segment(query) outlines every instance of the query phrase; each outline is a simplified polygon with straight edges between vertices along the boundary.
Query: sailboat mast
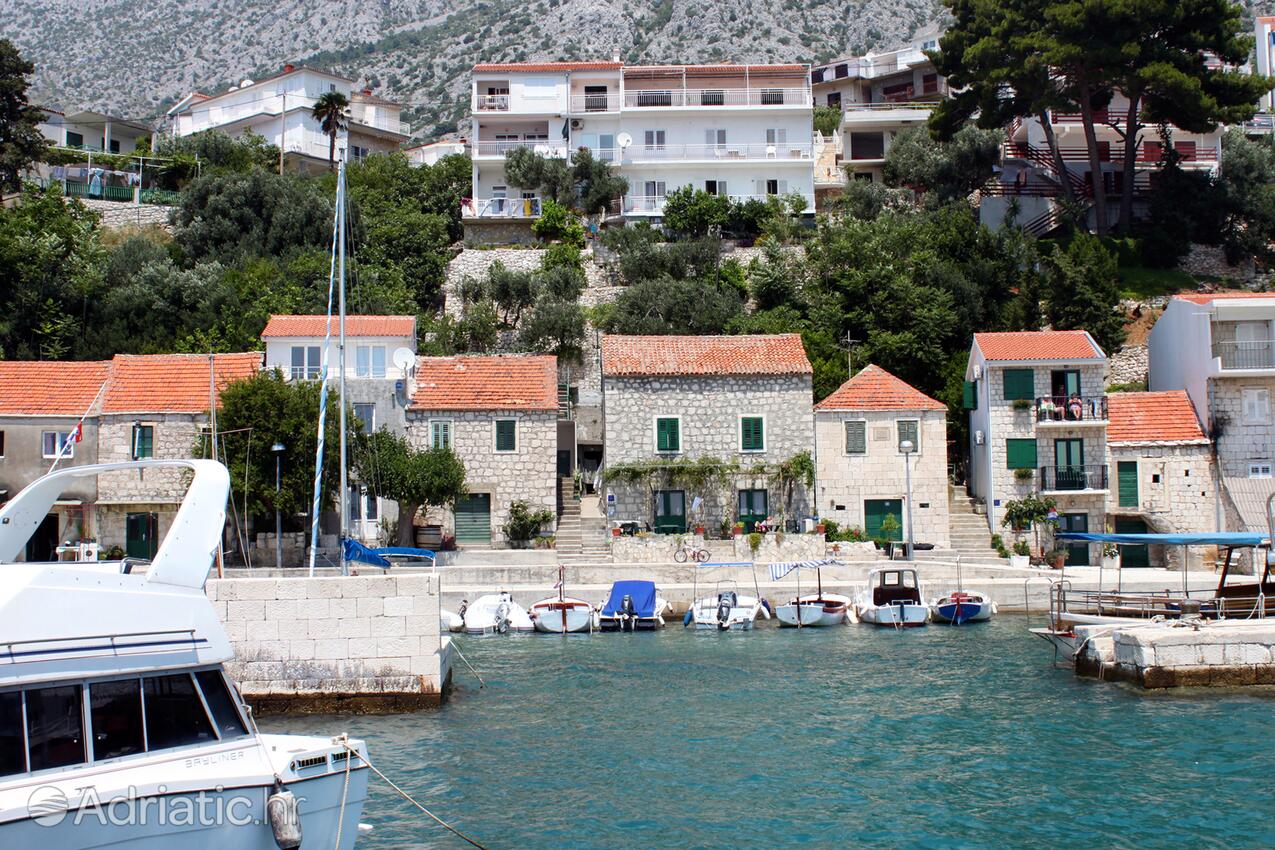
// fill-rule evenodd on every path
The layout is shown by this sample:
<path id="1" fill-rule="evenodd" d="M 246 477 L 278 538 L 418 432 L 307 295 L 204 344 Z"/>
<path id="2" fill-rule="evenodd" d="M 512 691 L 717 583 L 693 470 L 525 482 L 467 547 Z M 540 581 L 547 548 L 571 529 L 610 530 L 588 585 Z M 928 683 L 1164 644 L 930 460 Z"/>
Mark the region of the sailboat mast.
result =
<path id="1" fill-rule="evenodd" d="M 349 503 L 347 446 L 346 361 L 346 239 L 347 223 L 346 184 L 346 164 L 344 154 L 339 165 L 337 195 L 338 214 L 340 221 L 338 235 L 339 331 L 338 354 L 339 386 L 339 455 L 340 485 L 339 494 L 340 516 L 339 537 L 341 574 L 345 575 L 348 571 L 344 550 L 344 542 L 348 534 Z"/>

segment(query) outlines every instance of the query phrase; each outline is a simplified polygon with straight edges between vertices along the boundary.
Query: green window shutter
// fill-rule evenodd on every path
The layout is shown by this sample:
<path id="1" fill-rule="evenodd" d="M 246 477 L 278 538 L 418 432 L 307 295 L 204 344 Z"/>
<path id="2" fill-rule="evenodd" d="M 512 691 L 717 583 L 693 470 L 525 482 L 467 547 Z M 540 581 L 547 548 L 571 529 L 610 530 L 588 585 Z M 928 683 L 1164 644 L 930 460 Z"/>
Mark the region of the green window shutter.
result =
<path id="1" fill-rule="evenodd" d="M 847 454 L 866 454 L 866 421 L 845 421 L 845 450 Z"/>
<path id="2" fill-rule="evenodd" d="M 431 423 L 432 439 L 432 448 L 439 449 L 451 449 L 450 428 L 450 421 L 436 421 Z"/>
<path id="3" fill-rule="evenodd" d="M 679 421 L 675 418 L 661 418 L 656 420 L 657 432 L 657 451 L 666 452 L 675 452 L 680 451 L 680 444 Z"/>
<path id="4" fill-rule="evenodd" d="M 497 420 L 495 424 L 496 426 L 496 450 L 503 452 L 513 452 L 516 448 L 516 424 L 514 420 Z"/>
<path id="5" fill-rule="evenodd" d="M 977 409 L 977 387 L 976 382 L 968 381 L 963 381 L 963 405 L 964 409 L 971 410 Z"/>
<path id="6" fill-rule="evenodd" d="M 913 448 L 913 453 L 918 453 L 921 447 L 919 442 L 918 423 L 916 420 L 898 420 L 897 425 L 899 450 L 902 451 L 902 443 L 905 441 L 911 441 Z"/>
<path id="7" fill-rule="evenodd" d="M 746 451 L 760 451 L 764 449 L 763 419 L 759 417 L 742 417 L 741 422 L 741 450 Z"/>
<path id="8" fill-rule="evenodd" d="M 133 459 L 144 459 L 153 457 L 153 426 L 134 425 L 133 430 Z"/>
<path id="9" fill-rule="evenodd" d="M 1037 445 L 1035 439 L 1017 439 L 1011 438 L 1006 440 L 1006 449 L 1007 469 L 1035 469 L 1037 465 Z"/>
<path id="10" fill-rule="evenodd" d="M 1003 386 L 1005 400 L 1010 401 L 1022 399 L 1034 399 L 1034 372 L 1030 369 L 1004 369 L 1003 374 Z"/>
<path id="11" fill-rule="evenodd" d="M 1118 507 L 1136 508 L 1139 506 L 1138 477 L 1138 465 L 1136 461 L 1121 461 L 1117 463 L 1118 485 Z"/>

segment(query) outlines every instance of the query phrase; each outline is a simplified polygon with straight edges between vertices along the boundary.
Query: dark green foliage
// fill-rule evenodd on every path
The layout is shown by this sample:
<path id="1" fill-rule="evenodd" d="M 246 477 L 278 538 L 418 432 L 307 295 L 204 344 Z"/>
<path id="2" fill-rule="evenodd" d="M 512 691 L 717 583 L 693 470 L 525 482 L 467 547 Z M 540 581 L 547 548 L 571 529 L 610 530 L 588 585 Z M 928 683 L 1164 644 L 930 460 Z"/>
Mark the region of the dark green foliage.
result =
<path id="1" fill-rule="evenodd" d="M 609 163 L 594 158 L 586 147 L 573 152 L 570 164 L 564 159 L 546 157 L 528 148 L 515 148 L 506 155 L 505 166 L 506 179 L 513 185 L 538 191 L 542 198 L 553 200 L 585 215 L 591 215 L 604 211 L 612 201 L 623 196 L 628 189 L 627 180 L 616 174 Z"/>
<path id="2" fill-rule="evenodd" d="M 554 297 L 541 297 L 520 327 L 518 340 L 519 348 L 526 351 L 556 355 L 560 361 L 577 363 L 582 360 L 586 335 L 586 325 L 583 310 L 575 299 L 565 300 Z"/>
<path id="3" fill-rule="evenodd" d="M 40 160 L 48 149 L 48 142 L 36 127 L 44 116 L 39 110 L 32 107 L 27 98 L 27 77 L 35 71 L 34 64 L 23 59 L 14 44 L 7 39 L 0 39 L 0 192 L 15 191 L 20 188 L 20 174 L 33 163 Z"/>
<path id="4" fill-rule="evenodd" d="M 464 464 L 451 449 L 416 450 L 404 437 L 382 428 L 369 435 L 363 435 L 355 442 L 353 456 L 357 476 L 371 494 L 395 501 L 399 508 L 396 543 L 401 546 L 413 546 L 413 520 L 421 506 L 447 506 L 466 493 Z"/>
<path id="5" fill-rule="evenodd" d="M 1086 329 L 1106 352 L 1114 351 L 1124 340 L 1124 318 L 1116 310 L 1119 294 L 1119 282 L 1115 255 L 1096 237 L 1081 233 L 1075 235 L 1065 247 L 1056 245 L 1043 261 L 1046 314 L 1051 325 L 1057 330 Z"/>
<path id="6" fill-rule="evenodd" d="M 343 92 L 329 91 L 321 94 L 311 108 L 312 117 L 319 125 L 321 130 L 329 139 L 329 170 L 335 170 L 336 156 L 335 148 L 338 135 L 346 128 L 349 105 L 349 100 Z"/>
<path id="7" fill-rule="evenodd" d="M 161 183 L 165 188 L 175 189 L 195 175 L 221 171 L 246 173 L 256 169 L 277 170 L 279 161 L 279 148 L 266 142 L 263 136 L 250 132 L 233 138 L 217 130 L 208 130 L 182 137 L 162 136 L 155 141 L 155 155 L 174 161 L 164 164 L 160 175 Z"/>
<path id="8" fill-rule="evenodd" d="M 719 231 L 726 224 L 731 212 L 731 202 L 729 198 L 686 185 L 667 194 L 664 201 L 663 214 L 664 225 L 673 234 L 679 237 L 702 237 L 707 235 L 716 227 Z"/>
<path id="9" fill-rule="evenodd" d="M 892 143 L 884 162 L 884 177 L 887 185 L 905 187 L 915 191 L 928 205 L 937 206 L 966 198 L 990 179 L 1000 161 L 1000 148 L 1004 134 L 998 130 L 981 130 L 970 125 L 960 129 L 948 142 L 936 141 L 926 129 L 920 127 L 901 131 Z"/>
<path id="10" fill-rule="evenodd" d="M 721 334 L 732 321 L 743 314 L 743 302 L 736 290 L 718 287 L 712 280 L 664 277 L 647 279 L 631 285 L 618 298 L 604 328 L 607 332 L 626 334 Z"/>
<path id="11" fill-rule="evenodd" d="M 815 106 L 813 113 L 813 129 L 820 132 L 826 137 L 831 137 L 840 127 L 842 115 L 840 109 L 828 106 Z"/>

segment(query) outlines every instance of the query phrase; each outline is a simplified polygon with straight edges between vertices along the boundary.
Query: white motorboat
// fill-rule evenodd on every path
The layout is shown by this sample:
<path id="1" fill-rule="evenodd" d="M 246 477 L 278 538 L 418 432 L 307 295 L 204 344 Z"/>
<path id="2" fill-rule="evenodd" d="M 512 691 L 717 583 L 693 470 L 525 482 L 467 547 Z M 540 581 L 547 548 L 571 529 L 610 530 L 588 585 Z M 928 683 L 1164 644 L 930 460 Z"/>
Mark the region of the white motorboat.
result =
<path id="1" fill-rule="evenodd" d="M 775 613 L 781 627 L 793 627 L 797 628 L 827 626 L 858 621 L 852 600 L 845 595 L 824 592 L 822 588 L 821 569 L 824 564 L 834 562 L 816 561 L 777 565 L 771 569 L 773 574 L 781 577 L 789 572 L 796 572 L 798 579 L 798 593 L 787 604 L 778 606 Z M 800 591 L 800 569 L 812 567 L 816 570 L 817 586 L 815 593 L 802 595 Z"/>
<path id="2" fill-rule="evenodd" d="M 699 630 L 751 630 L 757 618 L 770 619 L 770 613 L 764 602 L 755 596 L 741 594 L 737 591 L 735 581 L 719 583 L 717 594 L 696 599 L 693 605 L 688 609 L 684 618 L 684 626 L 693 626 Z"/>
<path id="3" fill-rule="evenodd" d="M 665 625 L 664 614 L 671 610 L 670 604 L 658 595 L 654 582 L 639 580 L 615 581 L 607 598 L 598 611 L 598 628 L 602 631 L 643 631 L 661 628 Z"/>
<path id="4" fill-rule="evenodd" d="M 442 630 L 448 632 L 461 632 L 464 628 L 464 619 L 458 614 L 449 610 L 440 608 L 440 625 Z"/>
<path id="5" fill-rule="evenodd" d="M 535 602 L 528 610 L 536 630 L 540 632 L 561 634 L 583 632 L 591 632 L 596 626 L 597 615 L 590 604 L 582 600 L 565 596 L 565 566 L 559 566 L 558 595 Z"/>
<path id="6" fill-rule="evenodd" d="M 529 632 L 534 630 L 534 625 L 527 611 L 513 600 L 510 592 L 502 591 L 496 594 L 484 595 L 468 605 L 462 613 L 465 633 L 472 635 L 503 634 L 510 631 L 521 632 Z"/>
<path id="7" fill-rule="evenodd" d="M 945 596 L 934 599 L 931 605 L 931 614 L 935 621 L 959 625 L 969 622 L 987 622 L 997 611 L 997 603 L 985 594 L 974 592 L 955 591 Z"/>
<path id="8" fill-rule="evenodd" d="M 142 461 L 65 468 L 37 480 L 0 509 L 0 741 L 0 848 L 145 850 L 174 845 L 186 850 L 269 849 L 300 846 L 353 848 L 367 791 L 368 774 L 365 743 L 351 739 L 259 734 L 248 710 L 222 668 L 234 652 L 203 587 L 222 533 L 229 486 L 228 471 L 214 460 Z M 133 562 L 67 563 L 15 563 L 28 540 L 65 489 L 100 474 L 177 467 L 194 474 L 188 491 L 146 574 L 132 571 Z"/>
<path id="9" fill-rule="evenodd" d="M 912 627 L 925 625 L 929 617 L 929 608 L 922 600 L 919 583 L 915 568 L 892 568 L 876 569 L 869 572 L 867 589 L 856 595 L 855 606 L 859 619 L 863 622 L 883 626 Z"/>

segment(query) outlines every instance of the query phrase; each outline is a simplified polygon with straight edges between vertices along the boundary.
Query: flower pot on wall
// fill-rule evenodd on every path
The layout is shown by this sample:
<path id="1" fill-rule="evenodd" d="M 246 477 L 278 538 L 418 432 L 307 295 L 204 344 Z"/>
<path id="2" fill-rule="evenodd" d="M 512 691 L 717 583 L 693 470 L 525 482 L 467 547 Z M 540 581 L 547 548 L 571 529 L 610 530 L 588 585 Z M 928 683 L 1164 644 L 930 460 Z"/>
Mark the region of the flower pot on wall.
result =
<path id="1" fill-rule="evenodd" d="M 1030 567 L 1030 555 L 1024 555 L 1012 554 L 1010 557 L 1010 564 L 1013 569 L 1026 569 Z"/>

